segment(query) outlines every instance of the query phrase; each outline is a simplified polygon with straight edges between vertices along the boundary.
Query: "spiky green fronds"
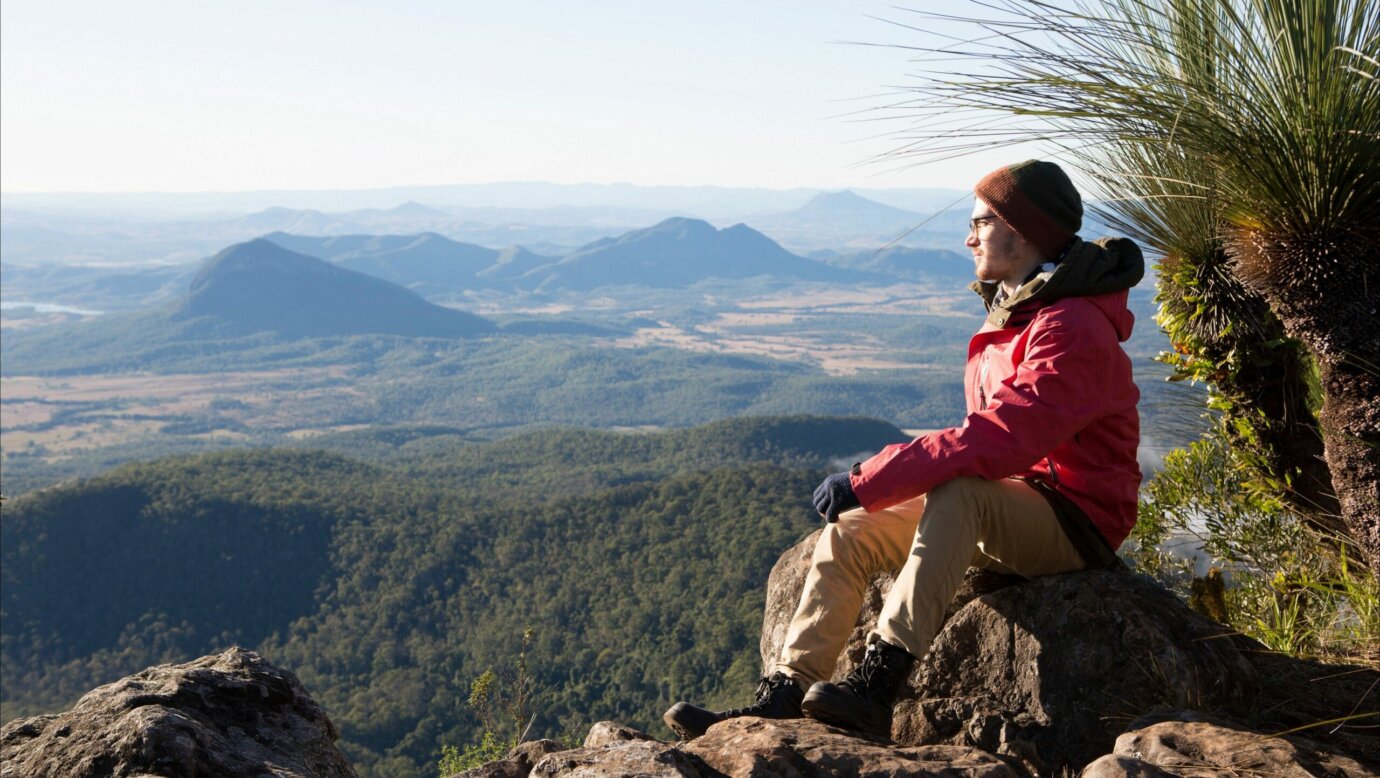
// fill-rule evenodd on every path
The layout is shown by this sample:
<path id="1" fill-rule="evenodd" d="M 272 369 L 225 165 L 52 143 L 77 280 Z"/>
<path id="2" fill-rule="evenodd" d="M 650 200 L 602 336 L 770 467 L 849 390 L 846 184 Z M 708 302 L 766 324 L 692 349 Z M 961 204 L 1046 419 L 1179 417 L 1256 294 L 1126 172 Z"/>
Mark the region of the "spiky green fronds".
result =
<path id="1" fill-rule="evenodd" d="M 1002 0 L 977 6 L 991 13 L 968 21 L 986 34 L 920 56 L 921 64 L 957 60 L 972 67 L 926 71 L 913 89 L 922 99 L 899 107 L 921 130 L 900 133 L 905 142 L 894 154 L 933 159 L 997 144 L 1043 138 L 1122 174 L 1119 190 L 1126 196 L 1156 197 L 1159 186 L 1149 165 L 1167 148 L 1196 168 L 1195 185 L 1208 176 L 1226 220 L 1240 228 L 1301 234 L 1369 224 L 1380 218 L 1380 14 L 1371 0 L 1108 0 L 1059 5 L 1038 0 Z M 1207 196 L 1201 189 L 1180 196 Z"/>

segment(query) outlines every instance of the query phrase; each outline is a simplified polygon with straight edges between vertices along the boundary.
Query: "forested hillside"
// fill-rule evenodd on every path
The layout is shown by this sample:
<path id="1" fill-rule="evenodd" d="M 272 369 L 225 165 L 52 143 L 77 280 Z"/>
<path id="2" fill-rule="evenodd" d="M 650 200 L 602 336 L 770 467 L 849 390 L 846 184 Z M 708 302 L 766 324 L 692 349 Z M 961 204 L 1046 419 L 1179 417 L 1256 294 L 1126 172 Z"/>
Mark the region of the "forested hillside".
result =
<path id="1" fill-rule="evenodd" d="M 479 445 L 432 427 L 356 433 L 321 442 L 369 461 L 321 451 L 240 451 L 127 465 L 100 477 L 8 501 L 3 513 L 3 718 L 63 708 L 87 689 L 157 662 L 188 659 L 235 643 L 252 647 L 297 673 L 340 726 L 344 750 L 367 776 L 417 775 L 429 771 L 441 745 L 472 742 L 476 725 L 465 705 L 469 681 L 487 668 L 511 664 L 525 627 L 536 632 L 529 659 L 544 692 L 534 733 L 555 737 L 605 717 L 652 729 L 673 697 L 725 701 L 751 686 L 757 670 L 756 646 L 766 576 L 780 551 L 817 525 L 807 498 L 823 472 L 904 437 L 894 426 L 867 419 L 800 418 L 728 420 L 690 430 L 653 434 L 550 430 Z"/>

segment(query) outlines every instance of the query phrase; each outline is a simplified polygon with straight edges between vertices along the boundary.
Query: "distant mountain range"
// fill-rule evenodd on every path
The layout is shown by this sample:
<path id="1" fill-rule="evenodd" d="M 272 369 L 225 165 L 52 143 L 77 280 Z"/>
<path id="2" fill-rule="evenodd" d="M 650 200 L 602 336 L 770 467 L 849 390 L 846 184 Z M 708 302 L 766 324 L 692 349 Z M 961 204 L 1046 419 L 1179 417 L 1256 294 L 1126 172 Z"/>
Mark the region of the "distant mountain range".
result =
<path id="1" fill-rule="evenodd" d="M 499 264 L 504 252 L 471 244 L 458 242 L 434 233 L 410 235 L 349 235 L 333 237 L 312 237 L 276 232 L 264 236 L 264 240 L 298 253 L 329 261 L 341 267 L 389 281 L 424 295 L 447 293 L 484 286 L 476 281 L 480 273 Z M 553 258 L 533 255 L 541 265 L 552 262 Z M 510 258 L 519 250 L 509 251 Z"/>
<path id="2" fill-rule="evenodd" d="M 900 209 L 867 199 L 849 191 L 820 193 L 797 209 L 779 213 L 750 217 L 753 225 L 787 244 L 797 244 L 817 247 L 822 244 L 838 247 L 853 245 L 862 240 L 873 246 L 884 244 L 901 232 L 913 226 L 924 218 L 921 214 Z"/>
<path id="3" fill-rule="evenodd" d="M 790 211 L 749 217 L 751 224 L 794 250 L 809 252 L 825 249 L 843 252 L 866 248 L 870 249 L 895 243 L 906 246 L 955 250 L 961 248 L 970 204 L 950 201 L 935 209 L 939 213 L 925 213 L 898 208 L 863 197 L 852 191 L 820 193 L 799 208 Z"/>
<path id="4" fill-rule="evenodd" d="M 277 246 L 402 286 L 430 299 L 445 301 L 475 291 L 523 292 L 586 291 L 609 285 L 673 289 L 708 280 L 764 279 L 769 283 L 808 281 L 836 284 L 889 284 L 901 281 L 969 280 L 972 263 L 958 252 L 897 246 L 879 252 L 872 241 L 863 249 L 840 248 L 810 251 L 805 257 L 788 250 L 758 230 L 742 223 L 719 229 L 704 221 L 683 217 L 667 218 L 652 226 L 584 242 L 576 249 L 555 253 L 514 245 L 501 249 L 460 241 L 436 231 L 335 234 L 346 215 L 276 208 L 239 218 L 234 234 L 253 228 L 275 227 L 261 238 Z M 178 299 L 197 270 L 189 263 L 143 268 L 49 264 L 35 265 L 11 261 L 8 253 L 1 272 L 6 302 L 47 302 L 100 311 L 139 310 Z M 782 218 L 827 227 L 832 222 L 862 229 L 869 223 L 905 224 L 919 216 L 844 192 L 821 196 Z M 379 226 L 444 219 L 444 213 L 415 202 L 372 214 Z M 275 229 L 284 226 L 318 231 L 313 235 Z"/>
<path id="5" fill-rule="evenodd" d="M 608 286 L 683 287 L 711 279 L 736 280 L 768 276 L 782 281 L 812 281 L 846 284 L 892 280 L 869 272 L 851 272 L 790 253 L 760 232 L 741 224 L 720 230 L 701 220 L 673 217 L 648 228 L 594 241 L 562 257 L 548 257 L 515 247 L 502 251 L 454 241 L 440 235 L 307 237 L 273 232 L 263 239 L 303 254 L 313 256 L 428 294 L 484 289 L 539 291 L 585 291 Z"/>
<path id="6" fill-rule="evenodd" d="M 381 194 L 319 193 L 315 200 L 300 193 L 250 193 L 242 195 L 131 195 L 115 198 L 92 195 L 6 195 L 4 211 L 0 211 L 0 250 L 9 264 L 120 264 L 187 263 L 227 245 L 272 232 L 321 236 L 437 233 L 454 240 L 489 246 L 522 245 L 540 254 L 563 255 L 600 238 L 616 236 L 674 216 L 704 219 L 724 228 L 741 222 L 768 235 L 795 253 L 825 249 L 844 250 L 880 246 L 928 218 L 921 215 L 952 206 L 959 193 L 951 190 L 867 190 L 821 194 L 813 190 L 749 190 L 661 187 L 566 187 L 516 184 L 485 187 L 391 190 L 399 196 L 392 207 L 381 207 Z M 905 244 L 949 249 L 961 244 L 965 206 L 911 234 Z"/>
<path id="7" fill-rule="evenodd" d="M 596 241 L 549 265 L 532 269 L 522 277 L 539 282 L 537 288 L 583 290 L 615 285 L 639 285 L 664 288 L 684 287 L 710 278 L 738 280 L 768 275 L 782 280 L 854 283 L 865 280 L 815 261 L 792 254 L 761 233 L 741 223 L 721 230 L 701 220 L 673 217 L 647 229 L 632 231 L 617 238 Z"/>
<path id="8" fill-rule="evenodd" d="M 644 186 L 629 184 L 557 184 L 545 182 L 498 182 L 475 184 L 399 187 L 359 190 L 299 190 L 180 193 L 5 193 L 6 208 L 53 213 L 136 213 L 145 217 L 156 214 L 186 218 L 258 211 L 275 206 L 297 209 L 340 211 L 387 208 L 408 201 L 427 203 L 446 210 L 470 208 L 523 209 L 632 209 L 696 215 L 708 219 L 729 218 L 739 214 L 777 213 L 800 207 L 821 190 L 804 188 L 784 189 L 706 186 Z M 934 187 L 856 189 L 863 197 L 918 212 L 932 212 L 960 197 L 961 189 Z"/>
<path id="9" fill-rule="evenodd" d="M 886 249 L 844 253 L 829 251 L 811 252 L 810 258 L 837 267 L 887 276 L 902 280 L 919 282 L 942 280 L 952 282 L 956 285 L 965 285 L 974 279 L 974 267 L 971 256 L 948 250 L 912 248 L 904 246 L 893 246 Z"/>

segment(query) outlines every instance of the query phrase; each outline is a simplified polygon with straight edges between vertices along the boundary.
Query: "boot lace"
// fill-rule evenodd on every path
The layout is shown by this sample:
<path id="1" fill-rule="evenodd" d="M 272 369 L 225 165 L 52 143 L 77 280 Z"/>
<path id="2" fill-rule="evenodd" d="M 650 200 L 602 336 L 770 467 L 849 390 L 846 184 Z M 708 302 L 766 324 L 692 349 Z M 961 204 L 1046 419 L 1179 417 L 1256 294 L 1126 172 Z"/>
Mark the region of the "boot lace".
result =
<path id="1" fill-rule="evenodd" d="M 901 670 L 907 657 L 899 652 L 885 650 L 879 643 L 872 643 L 868 645 L 863 659 L 859 666 L 849 673 L 843 683 L 850 687 L 859 696 L 869 700 L 880 693 L 884 695 L 889 692 L 888 679 Z"/>
<path id="2" fill-rule="evenodd" d="M 771 709 L 777 692 L 795 684 L 793 680 L 782 673 L 777 673 L 770 677 L 762 677 L 754 693 L 755 702 L 750 705 L 725 711 L 721 715 L 727 717 L 755 716 Z"/>

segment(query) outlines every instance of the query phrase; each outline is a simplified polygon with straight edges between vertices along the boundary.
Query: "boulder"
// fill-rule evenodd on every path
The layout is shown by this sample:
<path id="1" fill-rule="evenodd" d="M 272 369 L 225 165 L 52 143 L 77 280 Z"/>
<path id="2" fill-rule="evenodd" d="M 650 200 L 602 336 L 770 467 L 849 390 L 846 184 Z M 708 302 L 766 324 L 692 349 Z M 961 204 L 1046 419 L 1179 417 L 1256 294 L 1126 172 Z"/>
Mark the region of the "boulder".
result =
<path id="1" fill-rule="evenodd" d="M 534 765 L 548 754 L 566 750 L 566 747 L 557 741 L 549 739 L 540 739 L 521 743 L 510 750 L 505 759 L 516 761 L 525 768 L 528 773 Z"/>
<path id="2" fill-rule="evenodd" d="M 532 778 L 625 775 L 700 778 L 765 778 L 769 776 L 797 776 L 804 778 L 835 776 L 885 776 L 896 778 L 932 776 L 950 778 L 1019 778 L 1025 774 L 1019 765 L 970 747 L 952 746 L 902 747 L 884 739 L 863 737 L 808 719 L 781 721 L 742 717 L 713 725 L 705 735 L 692 741 L 674 744 L 657 741 L 608 721 L 596 726 L 598 745 L 547 755 L 531 769 Z M 609 733 L 628 733 L 641 736 L 621 739 L 605 736 Z M 508 775 L 496 772 L 482 775 Z"/>
<path id="3" fill-rule="evenodd" d="M 505 758 L 485 763 L 479 766 L 446 776 L 446 778 L 526 778 L 530 773 L 533 765 L 529 763 L 525 764 L 519 760 Z"/>
<path id="4" fill-rule="evenodd" d="M 966 745 L 1017 758 L 1033 772 L 1046 774 L 1077 770 L 1112 750 L 1117 736 L 1139 715 L 1159 707 L 1234 706 L 1253 695 L 1259 675 L 1244 653 L 1259 645 L 1229 634 L 1226 628 L 1197 614 L 1149 578 L 1124 572 L 1091 571 L 1040 578 L 1019 584 L 971 574 L 930 651 L 915 668 L 897 704 L 892 736 L 899 745 Z M 770 668 L 801 588 L 816 534 L 782 556 L 768 583 L 768 602 L 761 642 L 764 666 Z M 865 640 L 893 578 L 882 574 L 873 582 L 852 638 L 840 659 L 835 679 L 842 678 L 862 655 Z"/>
<path id="5" fill-rule="evenodd" d="M 946 624 L 899 702 L 893 734 L 899 742 L 973 744 L 994 752 L 1019 756 L 1040 773 L 1080 768 L 1107 752 L 1132 718 L 1162 707 L 1235 708 L 1253 695 L 1260 679 L 1244 652 L 1248 642 L 1187 608 L 1173 595 L 1148 578 L 1127 573 L 1099 571 L 1045 577 L 974 599 Z"/>
<path id="6" fill-rule="evenodd" d="M 741 778 L 766 778 L 770 776 L 798 776 L 805 778 L 841 776 L 902 778 L 931 776 L 949 778 L 1019 778 L 1022 772 L 1000 758 L 971 747 L 951 746 L 902 747 L 884 739 L 862 736 L 808 719 L 778 721 L 753 718 L 740 718 L 713 725 L 705 735 L 684 745 L 685 751 L 698 757 L 718 774 Z"/>
<path id="7" fill-rule="evenodd" d="M 565 746 L 556 741 L 548 739 L 540 739 L 521 743 L 510 750 L 503 759 L 495 760 L 476 767 L 451 775 L 446 778 L 526 778 L 531 772 L 535 764 L 549 754 L 565 750 Z"/>
<path id="8" fill-rule="evenodd" d="M 293 674 L 275 667 L 250 650 L 233 648 L 186 664 L 157 666 L 86 693 L 67 713 L 13 720 L 0 729 L 0 776 L 7 778 L 96 778 L 100 776 L 271 776 L 311 778 L 355 777 L 355 772 L 334 744 L 339 732 Z"/>
<path id="9" fill-rule="evenodd" d="M 762 633 L 759 642 L 759 649 L 765 671 L 769 672 L 784 643 L 787 628 L 797 606 L 816 540 L 822 530 L 813 533 L 781 555 L 769 575 Z M 867 636 L 874 627 L 883 602 L 895 579 L 895 574 L 881 573 L 875 576 L 865 596 L 860 615 L 836 669 L 835 680 L 843 678 L 860 662 L 865 651 Z M 1019 576 L 1001 574 L 977 568 L 970 568 L 946 613 L 946 620 L 976 597 L 1024 582 Z"/>
<path id="10" fill-rule="evenodd" d="M 597 747 L 620 741 L 639 740 L 651 741 L 656 739 L 650 735 L 633 728 L 610 721 L 601 721 L 591 727 L 583 744 L 587 748 Z"/>
<path id="11" fill-rule="evenodd" d="M 1299 742 L 1263 735 L 1229 722 L 1206 720 L 1200 715 L 1190 713 L 1181 720 L 1162 720 L 1142 726 L 1138 723 L 1117 739 L 1114 752 L 1089 764 L 1081 778 L 1140 778 L 1144 776 L 1211 776 L 1266 775 L 1278 778 L 1312 778 L 1316 776 L 1377 776 L 1375 771 L 1346 756 L 1308 747 Z"/>
<path id="12" fill-rule="evenodd" d="M 605 776 L 638 776 L 642 778 L 701 778 L 720 775 L 697 757 L 684 751 L 677 745 L 657 741 L 639 740 L 620 740 L 597 747 L 563 751 L 546 756 L 534 766 L 530 775 L 534 778 L 601 778 Z"/>

